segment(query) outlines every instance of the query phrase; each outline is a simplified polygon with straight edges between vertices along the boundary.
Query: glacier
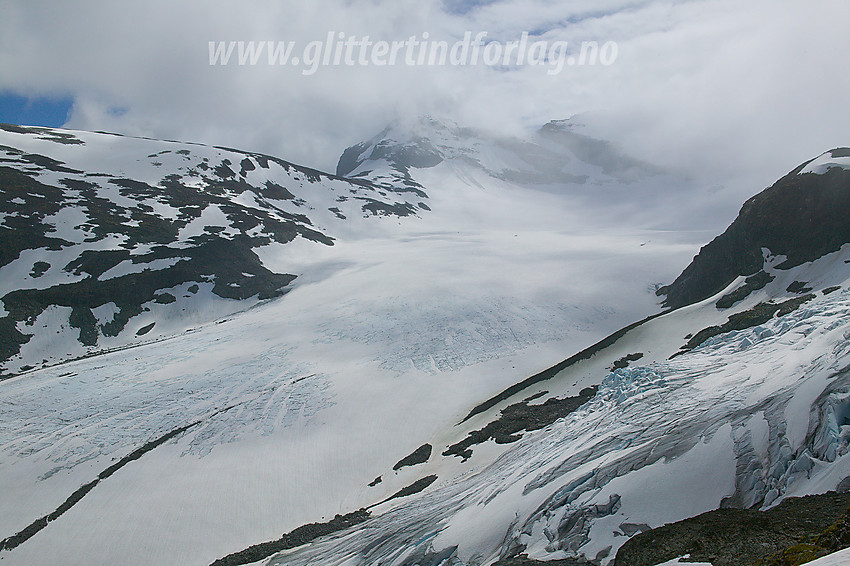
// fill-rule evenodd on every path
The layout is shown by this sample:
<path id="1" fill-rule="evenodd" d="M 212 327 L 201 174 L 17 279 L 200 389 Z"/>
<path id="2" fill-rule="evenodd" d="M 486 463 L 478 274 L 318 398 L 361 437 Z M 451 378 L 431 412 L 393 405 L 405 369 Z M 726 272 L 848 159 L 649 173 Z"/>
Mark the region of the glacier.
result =
<path id="1" fill-rule="evenodd" d="M 264 156 L 223 148 L 77 132 L 3 130 L 3 163 L 73 201 L 39 220 L 67 246 L 26 248 L 0 268 L 1 300 L 20 290 L 41 291 L 90 280 L 127 282 L 136 275 L 155 279 L 187 262 L 200 238 L 249 241 L 252 263 L 156 289 L 115 337 L 101 331 L 119 318 L 123 306 L 109 299 L 91 307 L 97 346 L 81 344 L 72 306 L 52 304 L 14 326 L 32 336 L 4 366 L 13 376 L 0 382 L 0 558 L 6 564 L 212 564 L 215 560 L 304 526 L 368 508 L 367 521 L 262 560 L 267 564 L 486 566 L 520 554 L 539 560 L 579 559 L 606 566 L 633 534 L 722 506 L 768 508 L 788 497 L 850 487 L 850 362 L 848 358 L 849 246 L 787 269 L 784 258 L 762 249 L 767 283 L 725 309 L 717 301 L 745 285 L 744 274 L 703 300 L 666 313 L 656 293 L 664 280 L 670 282 L 709 234 L 650 217 L 654 199 L 678 181 L 556 121 L 529 143 L 480 137 L 480 133 L 441 127 L 414 140 L 378 137 L 354 148 L 349 179 L 317 172 Z M 586 403 L 539 428 L 527 427 L 502 444 L 491 438 L 473 445 L 467 459 L 443 451 L 501 418 L 503 409 L 519 402 L 530 408 L 580 394 L 598 387 Z M 122 231 L 103 233 L 85 203 L 95 197 L 123 211 L 129 230 L 162 220 L 176 228 L 163 256 L 154 242 L 137 242 L 93 271 L 84 271 L 85 258 L 129 243 Z M 132 219 L 140 200 L 115 180 L 202 194 L 219 186 L 203 163 L 238 183 L 219 196 L 196 206 L 179 206 L 170 196 L 151 202 L 144 218 Z M 764 305 L 795 299 L 798 308 L 685 348 L 692 336 Z M 250 214 L 289 225 L 298 235 L 276 238 L 266 225 L 241 221 Z M 426 443 L 435 447 L 427 461 L 395 470 L 393 465 Z M 279 294 L 243 293 L 258 276 L 282 284 Z M 412 164 L 402 160 L 429 146 L 440 155 Z M 1 217 L 5 228 L 21 221 L 12 208 Z M 542 371 L 546 375 L 507 395 L 513 386 Z M 422 492 L 395 496 L 433 476 Z M 647 202 L 646 216 L 627 213 L 638 202 Z M 3 320 L 16 308 L 10 299 L 0 304 Z M 96 184 L 94 197 L 69 180 Z M 554 167 L 566 155 L 573 168 Z M 580 158 L 598 149 L 596 162 Z"/>
<path id="2" fill-rule="evenodd" d="M 415 503 L 400 505 L 352 530 L 272 560 L 269 564 L 364 564 L 411 565 L 451 548 L 449 564 L 488 564 L 521 548 L 530 558 L 555 559 L 580 556 L 607 564 L 628 535 L 726 505 L 770 507 L 779 497 L 825 492 L 850 478 L 848 402 L 850 398 L 850 353 L 847 290 L 759 327 L 713 339 L 685 356 L 640 367 L 618 369 L 605 377 L 597 395 L 581 409 L 541 431 L 530 432 L 479 471 L 445 482 Z M 665 325 L 663 317 L 648 324 Z"/>

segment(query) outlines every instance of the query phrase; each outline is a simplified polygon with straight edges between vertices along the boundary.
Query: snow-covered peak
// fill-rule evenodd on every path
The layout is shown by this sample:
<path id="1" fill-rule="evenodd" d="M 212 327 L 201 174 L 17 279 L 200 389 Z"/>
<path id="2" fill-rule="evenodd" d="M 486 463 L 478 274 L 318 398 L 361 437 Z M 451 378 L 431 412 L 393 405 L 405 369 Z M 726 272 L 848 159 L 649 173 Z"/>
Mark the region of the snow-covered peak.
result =
<path id="1" fill-rule="evenodd" d="M 573 187 L 573 190 L 587 186 L 632 182 L 661 174 L 657 168 L 629 157 L 609 143 L 578 132 L 573 121 L 565 120 L 550 122 L 538 130 L 522 137 L 502 135 L 425 116 L 410 127 L 390 126 L 369 140 L 348 148 L 341 156 L 336 174 L 354 178 L 382 179 L 394 173 L 410 182 L 419 180 L 415 170 L 436 167 L 444 163 L 448 166 L 481 173 L 491 178 L 525 187 Z"/>
<path id="2" fill-rule="evenodd" d="M 825 152 L 815 159 L 808 162 L 797 174 L 801 174 L 811 173 L 822 175 L 832 168 L 850 169 L 850 148 L 845 147 L 838 148 Z"/>

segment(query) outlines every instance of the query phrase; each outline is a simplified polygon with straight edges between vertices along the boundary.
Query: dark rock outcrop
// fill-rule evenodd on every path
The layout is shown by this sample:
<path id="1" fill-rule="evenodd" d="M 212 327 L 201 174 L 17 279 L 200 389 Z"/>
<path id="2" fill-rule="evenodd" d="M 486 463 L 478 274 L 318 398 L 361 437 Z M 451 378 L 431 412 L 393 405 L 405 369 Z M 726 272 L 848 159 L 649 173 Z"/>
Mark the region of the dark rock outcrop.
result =
<path id="1" fill-rule="evenodd" d="M 692 561 L 709 562 L 717 566 L 737 566 L 757 563 L 766 564 L 774 562 L 756 562 L 824 533 L 824 545 L 833 543 L 825 538 L 840 538 L 842 533 L 830 528 L 840 520 L 850 504 L 850 493 L 833 493 L 787 499 L 771 510 L 761 511 L 746 509 L 722 509 L 705 513 L 696 517 L 670 524 L 635 535 L 620 548 L 613 566 L 651 566 L 689 554 Z"/>
<path id="2" fill-rule="evenodd" d="M 411 466 L 427 462 L 432 452 L 432 446 L 429 444 L 424 444 L 415 450 L 415 451 L 398 462 L 393 466 L 393 470 L 398 470 L 404 467 Z"/>

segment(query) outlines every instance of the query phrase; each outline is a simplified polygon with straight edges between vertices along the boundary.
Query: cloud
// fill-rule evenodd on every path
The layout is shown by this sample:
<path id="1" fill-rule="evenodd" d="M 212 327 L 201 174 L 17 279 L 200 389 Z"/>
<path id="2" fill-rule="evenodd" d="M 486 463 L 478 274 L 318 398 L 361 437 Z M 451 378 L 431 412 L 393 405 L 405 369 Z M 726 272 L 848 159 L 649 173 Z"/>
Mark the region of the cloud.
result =
<path id="1" fill-rule="evenodd" d="M 188 1 L 46 3 L 8 0 L 0 8 L 0 88 L 23 94 L 71 96 L 76 100 L 67 126 L 242 147 L 332 171 L 342 149 L 381 130 L 386 123 L 428 113 L 447 116 L 460 123 L 509 133 L 582 113 L 595 131 L 646 160 L 756 192 L 762 186 L 743 188 L 745 183 L 768 183 L 801 161 L 831 147 L 849 143 L 850 115 L 844 107 L 850 93 L 850 43 L 845 30 L 850 7 L 842 0 L 776 4 L 768 1 L 696 0 L 685 2 L 603 0 L 550 3 L 542 0 L 447 1 L 431 0 L 362 0 L 258 2 Z M 391 42 L 428 33 L 433 40 L 458 41 L 466 31 L 487 31 L 487 40 L 514 41 L 525 31 L 541 41 L 567 41 L 574 51 L 582 41 L 617 42 L 617 61 L 609 66 L 573 66 L 554 76 L 543 67 L 427 66 L 328 66 L 309 76 L 298 66 L 246 65 L 209 66 L 209 41 L 295 41 L 298 49 L 333 32 Z"/>

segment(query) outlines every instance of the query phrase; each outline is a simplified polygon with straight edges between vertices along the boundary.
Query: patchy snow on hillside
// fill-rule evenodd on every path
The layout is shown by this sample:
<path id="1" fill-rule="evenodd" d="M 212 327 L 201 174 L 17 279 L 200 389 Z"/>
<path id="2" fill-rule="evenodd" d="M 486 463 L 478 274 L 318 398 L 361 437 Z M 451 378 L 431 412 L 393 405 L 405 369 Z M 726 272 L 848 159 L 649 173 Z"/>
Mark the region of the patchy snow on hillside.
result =
<path id="1" fill-rule="evenodd" d="M 296 239 L 310 240 L 315 248 L 334 245 L 334 238 L 361 235 L 386 236 L 387 220 L 401 216 L 416 221 L 415 206 L 428 196 L 416 194 L 412 204 L 389 188 L 379 189 L 363 181 L 351 182 L 262 155 L 195 144 L 144 139 L 107 134 L 2 125 L 0 131 L 2 233 L 6 246 L 0 262 L 0 299 L 4 299 L 5 332 L 0 371 L 2 377 L 115 347 L 125 347 L 176 332 L 215 320 L 205 314 L 225 315 L 242 311 L 262 300 L 283 294 L 293 278 L 286 265 L 272 273 L 256 259 L 253 250 L 273 243 L 284 245 Z M 185 285 L 195 293 L 206 283 L 212 283 L 210 302 L 218 304 L 215 309 L 191 310 L 196 301 L 182 301 L 168 289 Z M 68 318 L 50 329 L 69 336 L 47 336 L 31 322 L 50 307 L 64 307 Z M 93 311 L 111 302 L 120 308 L 110 323 L 99 322 Z M 158 320 L 156 333 L 136 332 Z M 42 344 L 51 344 L 46 356 Z M 150 320 L 154 309 L 160 319 Z M 176 324 L 181 315 L 187 324 Z"/>

